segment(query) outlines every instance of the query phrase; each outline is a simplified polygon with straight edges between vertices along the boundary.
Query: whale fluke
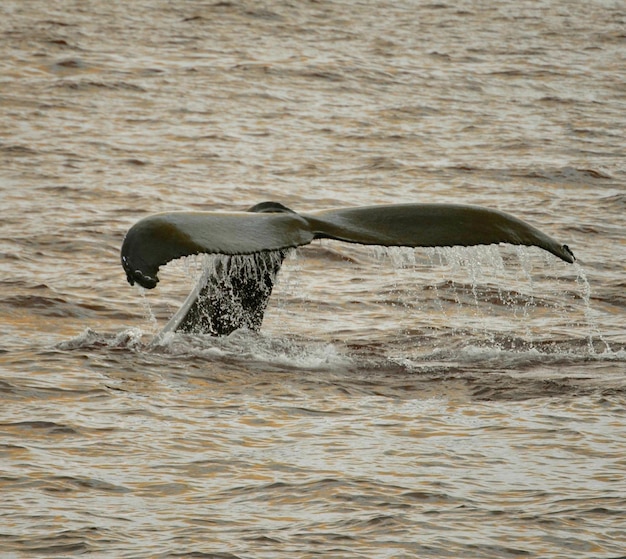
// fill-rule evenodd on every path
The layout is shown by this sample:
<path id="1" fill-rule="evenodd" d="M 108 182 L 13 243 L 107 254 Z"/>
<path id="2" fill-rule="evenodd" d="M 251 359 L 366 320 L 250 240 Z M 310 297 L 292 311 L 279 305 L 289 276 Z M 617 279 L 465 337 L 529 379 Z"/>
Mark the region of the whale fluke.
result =
<path id="1" fill-rule="evenodd" d="M 211 274 L 205 275 L 165 329 L 191 331 L 223 335 L 243 326 L 258 331 L 277 274 L 288 249 L 305 245 L 318 238 L 328 238 L 353 243 L 372 245 L 418 247 L 487 245 L 501 243 L 539 247 L 569 263 L 575 262 L 574 255 L 567 245 L 560 244 L 542 231 L 507 213 L 478 206 L 451 204 L 406 204 L 343 208 L 299 214 L 277 202 L 262 202 L 243 212 L 171 212 L 149 216 L 136 223 L 127 233 L 122 246 L 121 260 L 130 285 L 137 283 L 146 288 L 154 288 L 158 282 L 159 267 L 176 258 L 203 253 L 224 254 Z M 251 255 L 251 264 L 247 266 L 236 265 L 236 256 Z"/>
<path id="2" fill-rule="evenodd" d="M 292 248 L 309 243 L 315 238 L 306 220 L 301 216 L 276 204 L 268 206 L 264 203 L 253 207 L 247 212 L 176 212 L 156 214 L 142 219 L 129 230 L 123 242 L 121 258 L 130 285 L 137 283 L 146 288 L 154 288 L 158 282 L 157 272 L 160 266 L 180 257 L 204 253 L 232 255 L 251 254 Z"/>

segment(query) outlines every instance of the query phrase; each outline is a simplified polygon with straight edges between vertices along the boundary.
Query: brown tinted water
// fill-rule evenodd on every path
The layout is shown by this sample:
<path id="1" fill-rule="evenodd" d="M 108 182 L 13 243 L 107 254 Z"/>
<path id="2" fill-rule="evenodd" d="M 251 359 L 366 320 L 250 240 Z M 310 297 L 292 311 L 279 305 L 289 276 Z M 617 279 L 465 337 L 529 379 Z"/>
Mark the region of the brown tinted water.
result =
<path id="1" fill-rule="evenodd" d="M 455 557 L 626 558 L 626 296 L 626 149 L 626 11 L 622 2 L 296 2 L 38 1 L 4 0 L 0 5 L 0 319 L 0 547 L 3 557 Z M 182 302 L 203 264 L 200 257 L 167 265 L 158 288 L 147 293 L 127 285 L 118 252 L 128 226 L 157 211 L 243 209 L 263 200 L 278 200 L 296 210 L 403 202 L 455 202 L 479 204 L 511 212 L 570 245 L 579 259 L 573 267 L 535 249 L 494 248 L 391 251 L 326 242 L 300 249 L 286 260 L 259 336 L 241 331 L 223 339 L 177 334 L 154 344 L 154 336 Z"/>

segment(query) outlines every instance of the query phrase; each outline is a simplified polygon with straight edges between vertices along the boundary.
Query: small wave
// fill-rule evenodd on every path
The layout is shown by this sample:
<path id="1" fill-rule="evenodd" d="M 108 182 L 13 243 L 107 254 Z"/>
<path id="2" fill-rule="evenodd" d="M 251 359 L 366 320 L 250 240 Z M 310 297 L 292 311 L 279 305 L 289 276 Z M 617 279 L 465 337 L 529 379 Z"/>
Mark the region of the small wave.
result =
<path id="1" fill-rule="evenodd" d="M 16 144 L 6 144 L 0 143 L 0 151 L 12 155 L 17 156 L 30 157 L 39 153 L 38 151 L 27 146 Z"/>
<path id="2" fill-rule="evenodd" d="M 120 81 L 114 81 L 110 82 L 104 81 L 99 81 L 91 79 L 81 79 L 77 80 L 71 79 L 68 79 L 57 82 L 54 87 L 80 91 L 101 90 L 115 90 L 113 91 L 124 90 L 142 92 L 146 91 L 144 88 L 136 84 Z M 75 67 L 73 66 L 65 66 L 68 67 Z"/>
<path id="3" fill-rule="evenodd" d="M 604 207 L 617 210 L 626 210 L 626 194 L 618 193 L 613 195 L 605 197 L 599 201 Z"/>
<path id="4" fill-rule="evenodd" d="M 523 177 L 548 180 L 556 182 L 587 182 L 590 180 L 610 180 L 614 178 L 607 173 L 598 169 L 586 168 L 575 168 L 570 166 L 566 166 L 561 168 L 528 170 L 526 173 L 521 174 Z"/>
<path id="5" fill-rule="evenodd" d="M 25 431 L 26 432 L 36 431 L 45 433 L 46 436 L 65 435 L 78 435 L 79 431 L 70 425 L 58 423 L 50 421 L 19 421 L 15 422 L 6 422 L 0 423 L 0 426 L 7 432 L 14 434 L 19 434 L 23 436 Z"/>
<path id="6" fill-rule="evenodd" d="M 14 295 L 0 301 L 1 304 L 14 308 L 23 309 L 29 309 L 43 316 L 72 317 L 82 317 L 85 313 L 76 305 L 61 297 L 34 295 Z"/>

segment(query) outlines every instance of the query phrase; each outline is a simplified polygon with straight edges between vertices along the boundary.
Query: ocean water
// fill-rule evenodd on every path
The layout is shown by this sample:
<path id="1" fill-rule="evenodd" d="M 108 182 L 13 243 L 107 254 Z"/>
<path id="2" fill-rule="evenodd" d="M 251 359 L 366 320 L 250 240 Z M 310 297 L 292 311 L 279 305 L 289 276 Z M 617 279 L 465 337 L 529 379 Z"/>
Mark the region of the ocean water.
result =
<path id="1" fill-rule="evenodd" d="M 0 4 L 0 448 L 0 554 L 3 558 L 42 557 L 374 558 L 511 557 L 616 559 L 626 557 L 626 141 L 626 11 L 621 1 L 316 2 L 3 0 Z M 172 210 L 241 210 L 264 200 L 276 200 L 298 211 L 357 205 L 422 202 L 479 204 L 513 213 L 570 246 L 579 260 L 571 266 L 538 249 L 503 246 L 437 249 L 387 249 L 323 241 L 290 252 L 282 267 L 260 333 L 238 331 L 227 337 L 158 335 L 208 264 L 202 255 L 173 262 L 162 269 L 156 290 L 128 286 L 118 255 L 126 230 L 145 215 Z"/>

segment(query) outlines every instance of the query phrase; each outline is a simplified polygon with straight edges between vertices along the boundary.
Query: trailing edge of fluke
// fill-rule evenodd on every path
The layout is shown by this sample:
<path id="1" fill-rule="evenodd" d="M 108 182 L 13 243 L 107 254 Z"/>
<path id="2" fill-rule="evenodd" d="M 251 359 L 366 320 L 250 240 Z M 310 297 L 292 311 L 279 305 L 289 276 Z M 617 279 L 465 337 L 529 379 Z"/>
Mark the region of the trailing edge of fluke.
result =
<path id="1" fill-rule="evenodd" d="M 254 255 L 254 263 L 265 269 L 262 294 L 233 266 L 223 266 L 217 277 L 204 279 L 205 285 L 197 287 L 183 307 L 187 306 L 187 312 L 171 329 L 225 334 L 241 326 L 258 329 L 275 278 L 287 249 L 305 245 L 318 238 L 326 238 L 368 245 L 419 247 L 488 245 L 502 243 L 540 247 L 570 264 L 575 260 L 572 251 L 535 227 L 507 213 L 478 206 L 450 204 L 405 204 L 342 208 L 299 214 L 277 202 L 263 202 L 244 212 L 170 212 L 149 216 L 134 224 L 125 236 L 121 252 L 121 260 L 130 285 L 137 283 L 146 288 L 154 288 L 158 282 L 158 269 L 173 259 L 196 254 Z M 213 299 L 200 308 L 199 299 L 210 291 Z M 234 304 L 244 318 L 228 318 L 233 314 Z M 268 253 L 277 253 L 281 256 L 268 264 Z M 201 316 L 208 316 L 206 324 L 198 326 Z M 217 322 L 213 317 L 219 314 L 221 318 Z M 251 321 L 251 312 L 256 318 Z"/>

